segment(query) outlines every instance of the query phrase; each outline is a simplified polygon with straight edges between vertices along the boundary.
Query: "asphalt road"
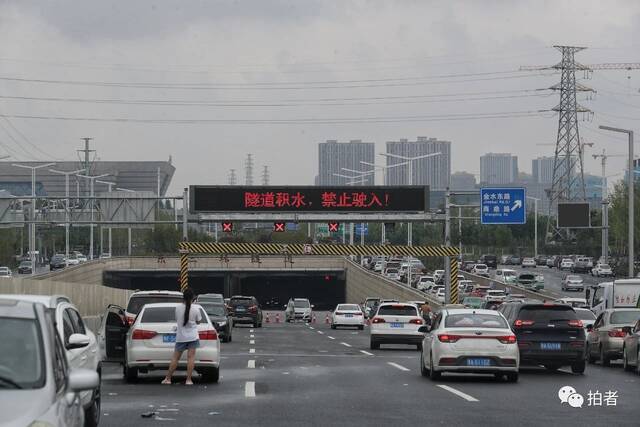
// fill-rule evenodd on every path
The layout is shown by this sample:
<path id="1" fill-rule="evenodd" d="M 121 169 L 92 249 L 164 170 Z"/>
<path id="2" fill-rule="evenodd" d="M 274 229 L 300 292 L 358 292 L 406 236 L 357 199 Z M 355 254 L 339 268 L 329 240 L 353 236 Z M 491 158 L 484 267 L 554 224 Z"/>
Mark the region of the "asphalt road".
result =
<path id="1" fill-rule="evenodd" d="M 590 364 L 584 375 L 574 375 L 566 368 L 554 373 L 537 368 L 521 369 L 520 381 L 515 384 L 495 381 L 492 376 L 446 375 L 437 382 L 421 377 L 419 369 L 419 353 L 414 346 L 384 346 L 379 350 L 370 350 L 368 330 L 332 330 L 324 323 L 325 313 L 318 313 L 316 324 L 265 323 L 263 328 L 236 327 L 232 343 L 222 344 L 221 380 L 219 384 L 204 384 L 195 379 L 196 385 L 188 388 L 179 382 L 185 377 L 179 373 L 171 386 L 160 385 L 164 371 L 143 375 L 138 384 L 127 384 L 122 380 L 120 366 L 105 366 L 103 377 L 102 426 L 154 426 L 163 423 L 184 426 L 209 425 L 238 426 L 256 425 L 273 426 L 391 426 L 420 424 L 458 426 L 478 425 L 505 426 L 575 425 L 594 426 L 638 426 L 640 377 L 623 371 L 619 364 L 608 368 Z M 615 406 L 588 406 L 587 392 L 604 392 L 611 390 L 619 392 Z M 558 389 L 568 385 L 584 396 L 583 408 L 572 408 L 558 399 Z M 158 411 L 154 418 L 142 418 L 141 413 Z"/>

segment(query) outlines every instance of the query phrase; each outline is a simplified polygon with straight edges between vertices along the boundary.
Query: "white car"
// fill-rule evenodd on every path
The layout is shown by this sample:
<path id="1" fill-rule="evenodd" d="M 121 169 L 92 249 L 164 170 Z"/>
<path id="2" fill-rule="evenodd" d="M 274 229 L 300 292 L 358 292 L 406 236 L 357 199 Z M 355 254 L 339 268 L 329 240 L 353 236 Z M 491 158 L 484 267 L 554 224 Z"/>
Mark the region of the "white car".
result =
<path id="1" fill-rule="evenodd" d="M 12 271 L 7 267 L 0 267 L 0 278 L 11 278 L 12 276 Z"/>
<path id="2" fill-rule="evenodd" d="M 110 259 L 112 257 L 111 254 L 112 253 L 106 252 L 104 253 L 102 253 L 99 257 L 99 259 Z"/>
<path id="3" fill-rule="evenodd" d="M 183 302 L 183 292 L 158 290 L 154 290 L 152 291 L 142 291 L 134 292 L 129 298 L 125 312 L 126 320 L 130 326 L 133 323 L 140 311 L 145 304 L 167 302 Z"/>
<path id="4" fill-rule="evenodd" d="M 331 329 L 335 329 L 340 326 L 354 326 L 361 330 L 364 328 L 364 315 L 359 305 L 355 304 L 338 304 L 335 310 L 333 311 L 331 319 Z"/>
<path id="5" fill-rule="evenodd" d="M 587 308 L 573 308 L 578 318 L 582 321 L 584 330 L 587 335 L 587 328 L 595 323 L 596 317 L 592 311 Z"/>
<path id="6" fill-rule="evenodd" d="M 571 270 L 574 266 L 575 264 L 572 259 L 566 258 L 562 260 L 560 266 L 560 270 Z"/>
<path id="7" fill-rule="evenodd" d="M 435 295 L 438 302 L 443 303 L 445 302 L 446 294 L 446 289 L 443 287 L 439 287 Z"/>
<path id="8" fill-rule="evenodd" d="M 423 335 L 418 331 L 419 327 L 423 325 L 424 321 L 420 315 L 418 309 L 414 304 L 404 303 L 382 303 L 379 307 L 377 313 L 371 322 L 370 329 L 370 349 L 379 349 L 381 344 L 410 344 L 417 345 L 418 349 L 421 349 Z"/>
<path id="9" fill-rule="evenodd" d="M 66 262 L 68 266 L 79 265 L 80 261 L 77 257 L 73 256 L 71 256 L 66 259 Z"/>
<path id="10" fill-rule="evenodd" d="M 420 363 L 422 376 L 429 376 L 435 380 L 439 379 L 443 372 L 478 373 L 485 373 L 494 374 L 498 379 L 505 375 L 508 381 L 517 382 L 520 362 L 519 350 L 516 338 L 502 314 L 496 311 L 479 309 L 444 309 L 436 316 L 431 329 L 427 326 L 419 328 L 424 334 Z"/>
<path id="11" fill-rule="evenodd" d="M 523 258 L 521 265 L 522 268 L 536 268 L 537 265 L 534 258 Z"/>
<path id="12" fill-rule="evenodd" d="M 613 277 L 613 272 L 611 268 L 608 264 L 600 263 L 598 263 L 591 271 L 591 275 L 597 277 Z"/>
<path id="13" fill-rule="evenodd" d="M 475 264 L 474 269 L 473 267 L 472 273 L 478 275 L 486 277 L 489 277 L 489 270 L 486 264 Z"/>
<path id="14" fill-rule="evenodd" d="M 144 305 L 133 324 L 129 327 L 126 322 L 121 308 L 112 305 L 102 324 L 109 332 L 106 337 L 105 343 L 106 361 L 123 363 L 124 368 L 124 377 L 127 382 L 135 382 L 140 372 L 145 373 L 154 370 L 161 370 L 166 371 L 170 365 L 175 346 L 177 323 L 175 316 L 175 311 L 179 303 L 154 303 Z M 201 311 L 202 322 L 197 325 L 200 345 L 196 352 L 195 369 L 205 382 L 218 382 L 220 369 L 220 342 L 216 331 L 204 309 L 198 305 L 194 303 Z M 184 352 L 178 364 L 178 369 L 185 369 L 187 364 L 187 352 Z"/>
<path id="15" fill-rule="evenodd" d="M 442 281 L 444 277 L 445 273 L 445 270 L 435 270 L 433 275 L 434 279 L 435 282 L 438 283 Z"/>
<path id="16" fill-rule="evenodd" d="M 86 369 L 97 373 L 99 378 L 101 377 L 102 364 L 100 356 L 96 337 L 92 331 L 87 328 L 78 310 L 67 297 L 60 295 L 49 296 L 45 295 L 0 295 L 0 298 L 42 304 L 55 320 L 55 325 L 66 351 L 66 355 L 70 369 Z M 101 398 L 100 387 L 94 390 L 87 390 L 80 393 L 80 398 L 85 416 L 85 426 L 97 426 L 100 420 L 101 412 Z"/>
<path id="17" fill-rule="evenodd" d="M 76 253 L 75 256 L 79 263 L 82 263 L 87 262 L 88 259 L 87 256 L 84 255 L 80 253 Z"/>
<path id="18" fill-rule="evenodd" d="M 495 275 L 495 279 L 503 281 L 505 283 L 515 283 L 517 280 L 517 273 L 515 270 L 509 269 L 497 269 Z"/>
<path id="19" fill-rule="evenodd" d="M 377 261 L 374 266 L 373 270 L 375 271 L 373 272 L 381 272 L 383 267 L 383 262 L 381 261 Z"/>
<path id="20" fill-rule="evenodd" d="M 498 289 L 489 289 L 486 294 L 485 296 L 485 300 L 488 301 L 502 301 L 506 300 L 507 296 L 506 292 L 504 290 Z"/>
<path id="21" fill-rule="evenodd" d="M 577 308 L 588 308 L 588 304 L 585 298 L 564 297 L 564 298 L 557 299 L 555 302 L 559 304 L 564 304 L 572 306 L 574 309 Z"/>
<path id="22" fill-rule="evenodd" d="M 394 268 L 389 268 L 385 270 L 384 276 L 389 279 L 393 280 L 397 280 L 399 281 L 401 277 L 400 274 L 399 270 Z"/>

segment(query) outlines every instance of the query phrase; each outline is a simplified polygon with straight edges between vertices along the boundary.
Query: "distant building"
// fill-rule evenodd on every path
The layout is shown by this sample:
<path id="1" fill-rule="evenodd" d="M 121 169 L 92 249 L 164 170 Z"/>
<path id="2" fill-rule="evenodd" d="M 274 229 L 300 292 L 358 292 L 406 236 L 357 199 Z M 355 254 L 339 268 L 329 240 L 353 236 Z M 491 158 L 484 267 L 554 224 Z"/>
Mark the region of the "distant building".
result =
<path id="1" fill-rule="evenodd" d="M 480 183 L 484 185 L 488 184 L 490 185 L 497 184 L 502 185 L 515 183 L 518 179 L 518 166 L 517 157 L 509 153 L 488 153 L 480 157 Z"/>
<path id="2" fill-rule="evenodd" d="M 551 184 L 553 179 L 554 157 L 543 156 L 532 160 L 532 173 L 534 182 L 541 184 Z"/>
<path id="3" fill-rule="evenodd" d="M 355 176 L 357 173 L 343 170 L 344 168 L 357 171 L 366 171 L 372 168 L 362 164 L 361 160 L 370 163 L 374 163 L 375 149 L 375 143 L 362 142 L 361 140 L 352 140 L 347 143 L 341 143 L 335 140 L 328 140 L 327 142 L 318 144 L 319 154 L 319 163 L 318 176 L 316 181 L 317 185 L 327 186 L 328 185 L 348 185 L 348 183 L 355 180 L 335 175 Z M 354 185 L 374 185 L 375 173 L 362 177 L 362 181 Z"/>
<path id="4" fill-rule="evenodd" d="M 477 183 L 474 175 L 470 173 L 466 172 L 456 172 L 451 175 L 451 180 L 450 189 L 453 190 L 464 191 L 468 191 L 476 189 Z"/>
<path id="5" fill-rule="evenodd" d="M 175 172 L 175 168 L 170 161 L 96 161 L 91 163 L 89 174 L 94 175 L 110 174 L 99 180 L 114 182 L 113 191 L 116 187 L 137 191 L 149 191 L 156 193 L 158 189 L 158 180 L 160 184 L 160 195 L 165 196 Z M 54 173 L 49 170 L 72 171 L 83 168 L 79 161 L 63 161 L 36 171 L 36 192 L 38 196 L 65 197 L 65 179 L 64 175 Z M 12 166 L 13 163 L 35 166 L 44 162 L 5 162 L 0 162 L 0 190 L 5 190 L 15 196 L 31 195 L 31 170 Z M 70 192 L 71 196 L 82 195 L 87 195 L 89 189 L 87 179 L 70 176 Z M 93 190 L 97 193 L 109 190 L 107 185 L 96 183 Z"/>
<path id="6" fill-rule="evenodd" d="M 394 167 L 387 170 L 385 185 L 406 185 L 410 183 L 414 185 L 429 185 L 431 190 L 443 190 L 450 186 L 451 166 L 451 142 L 439 140 L 435 138 L 418 137 L 416 141 L 403 140 L 386 142 L 386 153 L 412 158 L 434 153 L 440 153 L 439 155 L 412 161 L 412 179 L 408 180 L 408 165 Z M 387 166 L 395 165 L 406 161 L 399 158 L 387 157 Z"/>

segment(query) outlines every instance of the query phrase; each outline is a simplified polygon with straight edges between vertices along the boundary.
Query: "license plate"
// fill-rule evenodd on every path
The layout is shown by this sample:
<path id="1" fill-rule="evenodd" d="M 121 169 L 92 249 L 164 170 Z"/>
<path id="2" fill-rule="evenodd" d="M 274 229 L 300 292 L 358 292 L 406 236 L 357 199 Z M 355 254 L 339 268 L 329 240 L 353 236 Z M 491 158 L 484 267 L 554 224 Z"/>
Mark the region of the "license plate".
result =
<path id="1" fill-rule="evenodd" d="M 404 326 L 404 324 L 403 323 L 395 322 L 391 322 L 390 325 L 391 328 L 403 328 Z"/>
<path id="2" fill-rule="evenodd" d="M 245 310 L 246 309 L 242 307 L 238 307 L 234 310 L 237 312 L 244 312 Z"/>
<path id="3" fill-rule="evenodd" d="M 559 343 L 544 343 L 544 342 L 540 344 L 542 350 L 560 350 L 561 348 L 561 344 Z"/>
<path id="4" fill-rule="evenodd" d="M 345 317 L 349 318 L 353 317 L 353 314 L 345 314 Z"/>
<path id="5" fill-rule="evenodd" d="M 491 360 L 486 358 L 469 358 L 471 359 L 467 359 L 467 366 L 491 366 Z"/>
<path id="6" fill-rule="evenodd" d="M 164 334 L 163 337 L 163 342 L 166 343 L 175 343 L 176 341 L 176 335 L 174 334 Z"/>

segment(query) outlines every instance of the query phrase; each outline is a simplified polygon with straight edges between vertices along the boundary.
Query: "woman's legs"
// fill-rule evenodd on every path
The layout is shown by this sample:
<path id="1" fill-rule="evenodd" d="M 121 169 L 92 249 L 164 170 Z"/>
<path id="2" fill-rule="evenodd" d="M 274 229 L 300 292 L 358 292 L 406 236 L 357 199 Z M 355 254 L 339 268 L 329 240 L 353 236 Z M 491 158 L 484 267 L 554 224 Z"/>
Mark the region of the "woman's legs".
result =
<path id="1" fill-rule="evenodd" d="M 186 382 L 187 384 L 192 383 L 192 373 L 194 368 L 195 360 L 196 348 L 189 348 L 187 351 L 187 377 Z"/>
<path id="2" fill-rule="evenodd" d="M 164 381 L 162 382 L 166 382 L 170 383 L 171 381 L 172 376 L 177 367 L 178 363 L 179 360 L 182 355 L 182 351 L 177 351 L 176 349 L 173 354 L 172 360 L 167 374 Z"/>

